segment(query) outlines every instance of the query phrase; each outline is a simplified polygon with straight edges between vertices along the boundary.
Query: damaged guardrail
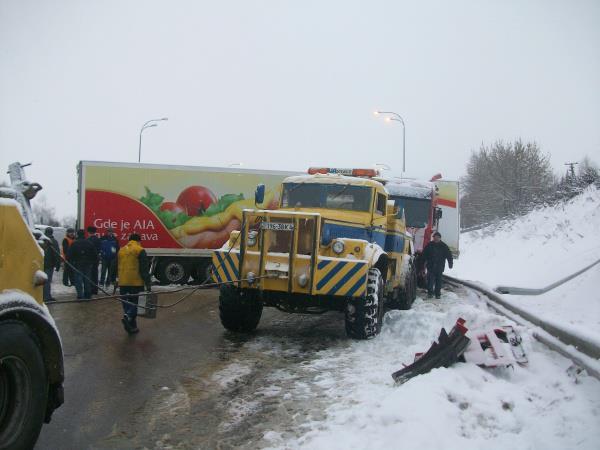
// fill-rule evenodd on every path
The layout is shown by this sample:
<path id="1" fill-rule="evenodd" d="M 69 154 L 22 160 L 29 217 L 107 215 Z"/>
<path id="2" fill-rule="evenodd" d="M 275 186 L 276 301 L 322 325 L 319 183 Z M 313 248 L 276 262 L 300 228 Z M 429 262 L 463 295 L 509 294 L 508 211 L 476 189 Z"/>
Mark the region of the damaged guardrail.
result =
<path id="1" fill-rule="evenodd" d="M 548 322 L 519 307 L 508 302 L 496 293 L 475 282 L 467 281 L 444 275 L 447 280 L 469 287 L 485 295 L 506 309 L 544 330 L 558 339 L 566 345 L 571 345 L 581 352 L 590 357 L 596 359 L 600 359 L 600 346 L 596 343 L 588 341 L 583 337 L 554 324 Z"/>
<path id="2" fill-rule="evenodd" d="M 519 295 L 529 295 L 534 296 L 543 294 L 565 283 L 578 276 L 600 263 L 600 259 L 593 263 L 574 273 L 546 287 L 542 288 L 526 288 L 506 286 L 497 286 L 494 291 L 502 294 Z"/>

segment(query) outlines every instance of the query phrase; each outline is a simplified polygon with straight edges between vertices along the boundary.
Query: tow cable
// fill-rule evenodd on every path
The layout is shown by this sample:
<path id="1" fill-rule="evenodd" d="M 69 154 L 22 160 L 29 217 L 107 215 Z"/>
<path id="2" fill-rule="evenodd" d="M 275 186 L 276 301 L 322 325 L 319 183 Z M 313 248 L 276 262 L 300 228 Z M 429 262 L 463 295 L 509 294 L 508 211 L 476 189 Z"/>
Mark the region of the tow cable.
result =
<path id="1" fill-rule="evenodd" d="M 257 276 L 253 276 L 252 279 L 246 278 L 223 282 L 219 282 L 207 283 L 211 278 L 210 276 L 202 283 L 199 286 L 178 288 L 169 290 L 153 291 L 143 291 L 135 295 L 144 296 L 150 298 L 154 297 L 147 305 L 137 304 L 124 299 L 129 294 L 115 295 L 118 284 L 114 285 L 113 293 L 111 294 L 93 281 L 64 258 L 52 245 L 48 246 L 58 255 L 63 263 L 68 266 L 75 272 L 79 274 L 93 286 L 105 294 L 106 296 L 87 299 L 67 300 L 61 300 L 48 302 L 49 305 L 66 304 L 87 303 L 105 300 L 113 300 L 146 310 L 148 314 L 147 318 L 154 318 L 156 313 L 157 308 L 165 309 L 173 307 L 186 300 L 197 291 L 244 281 L 253 281 L 259 279 L 272 277 L 271 275 Z M 181 292 L 187 290 L 192 290 L 174 302 L 166 305 L 160 305 L 156 300 L 156 296 Z M 228 252 L 230 253 L 240 235 L 237 235 Z M 215 271 L 223 265 L 221 264 L 212 270 Z"/>

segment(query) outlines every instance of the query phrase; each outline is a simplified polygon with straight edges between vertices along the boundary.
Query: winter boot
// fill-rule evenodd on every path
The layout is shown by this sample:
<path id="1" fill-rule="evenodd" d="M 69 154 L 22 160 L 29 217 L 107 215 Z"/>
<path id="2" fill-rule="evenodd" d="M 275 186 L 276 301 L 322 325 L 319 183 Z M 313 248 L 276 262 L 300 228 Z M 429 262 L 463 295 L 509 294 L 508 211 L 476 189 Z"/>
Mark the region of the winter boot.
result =
<path id="1" fill-rule="evenodd" d="M 432 299 L 433 297 L 433 293 L 428 293 L 427 296 L 428 299 Z"/>
<path id="2" fill-rule="evenodd" d="M 137 326 L 137 322 L 135 317 L 130 320 L 131 331 L 130 334 L 134 334 L 139 332 L 139 330 Z"/>
<path id="3" fill-rule="evenodd" d="M 127 315 L 124 315 L 122 319 L 122 323 L 126 332 L 131 335 L 132 333 L 133 335 L 133 329 L 131 325 L 131 322 Z"/>

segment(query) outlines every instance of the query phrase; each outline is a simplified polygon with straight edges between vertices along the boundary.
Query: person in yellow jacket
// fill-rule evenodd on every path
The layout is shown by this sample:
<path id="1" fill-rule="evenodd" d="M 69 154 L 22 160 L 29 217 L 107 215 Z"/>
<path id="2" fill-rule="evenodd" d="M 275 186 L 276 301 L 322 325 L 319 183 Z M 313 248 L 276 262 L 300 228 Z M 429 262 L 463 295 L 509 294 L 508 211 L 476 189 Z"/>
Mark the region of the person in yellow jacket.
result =
<path id="1" fill-rule="evenodd" d="M 147 255 L 140 242 L 140 237 L 137 233 L 132 233 L 129 238 L 129 242 L 118 251 L 118 283 L 122 299 L 129 303 L 122 302 L 124 313 L 122 321 L 125 330 L 130 334 L 136 334 L 139 330 L 136 322 L 137 312 L 137 306 L 139 298 L 139 293 L 143 291 L 145 286 L 147 291 L 151 291 L 151 283 L 149 271 L 149 260 Z"/>

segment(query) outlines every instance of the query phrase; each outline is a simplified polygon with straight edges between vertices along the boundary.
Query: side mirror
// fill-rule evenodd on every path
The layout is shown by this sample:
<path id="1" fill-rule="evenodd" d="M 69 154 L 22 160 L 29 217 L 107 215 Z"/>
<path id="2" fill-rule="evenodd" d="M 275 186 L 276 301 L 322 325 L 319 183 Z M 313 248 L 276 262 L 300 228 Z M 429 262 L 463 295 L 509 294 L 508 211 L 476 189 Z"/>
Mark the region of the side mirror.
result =
<path id="1" fill-rule="evenodd" d="M 436 215 L 437 219 L 441 219 L 443 215 L 443 212 L 441 208 L 436 208 Z"/>
<path id="2" fill-rule="evenodd" d="M 260 184 L 256 186 L 255 197 L 255 206 L 264 202 L 265 192 L 265 186 L 264 184 Z"/>

